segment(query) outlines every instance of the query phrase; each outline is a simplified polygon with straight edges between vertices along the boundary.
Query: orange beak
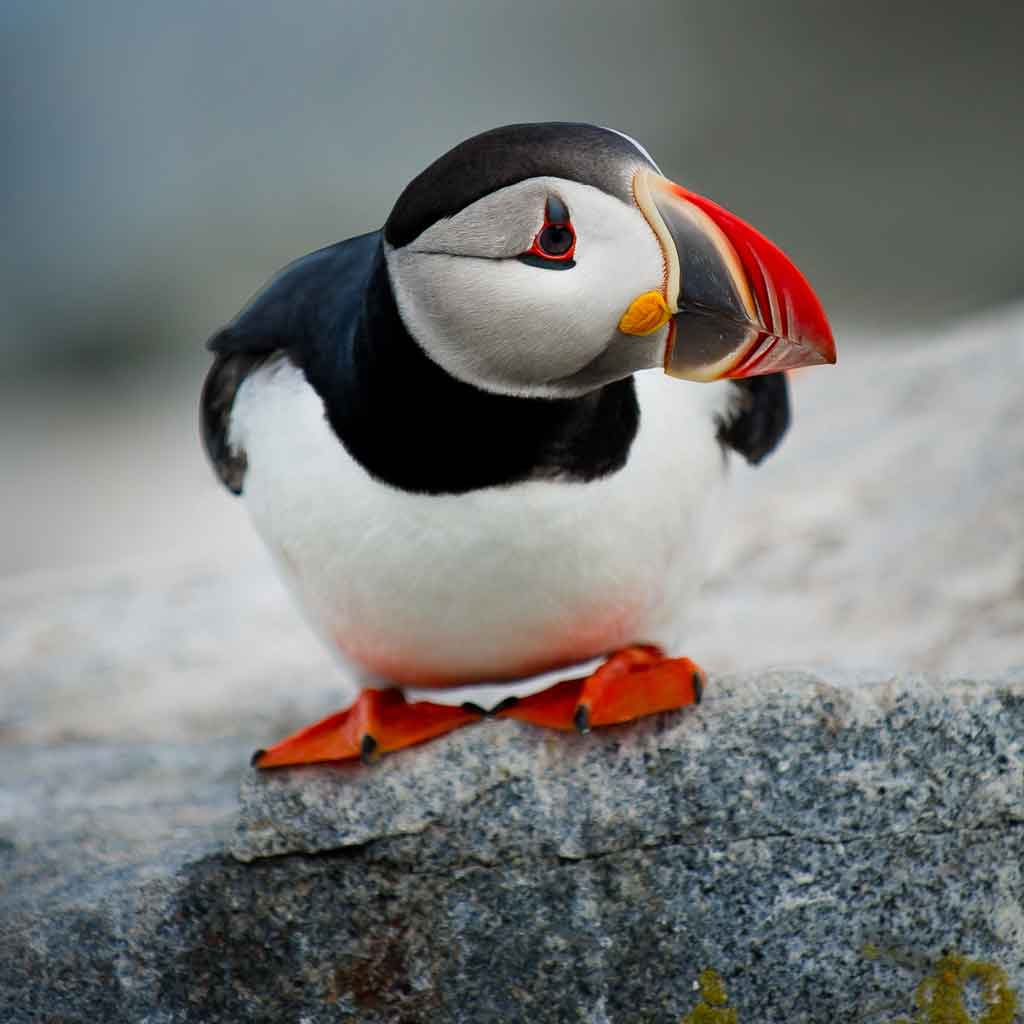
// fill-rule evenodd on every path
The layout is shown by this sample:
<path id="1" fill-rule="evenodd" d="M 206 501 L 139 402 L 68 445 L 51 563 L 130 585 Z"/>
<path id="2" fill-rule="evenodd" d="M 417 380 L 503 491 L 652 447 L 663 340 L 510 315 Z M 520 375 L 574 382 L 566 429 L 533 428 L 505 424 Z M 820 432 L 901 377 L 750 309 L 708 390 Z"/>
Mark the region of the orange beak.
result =
<path id="1" fill-rule="evenodd" d="M 665 256 L 664 308 L 670 327 L 665 356 L 665 372 L 675 377 L 701 381 L 746 377 L 836 361 L 835 343 L 821 303 L 796 265 L 776 246 L 755 229 L 715 203 L 649 171 L 639 171 L 633 184 L 637 202 L 658 238 Z"/>

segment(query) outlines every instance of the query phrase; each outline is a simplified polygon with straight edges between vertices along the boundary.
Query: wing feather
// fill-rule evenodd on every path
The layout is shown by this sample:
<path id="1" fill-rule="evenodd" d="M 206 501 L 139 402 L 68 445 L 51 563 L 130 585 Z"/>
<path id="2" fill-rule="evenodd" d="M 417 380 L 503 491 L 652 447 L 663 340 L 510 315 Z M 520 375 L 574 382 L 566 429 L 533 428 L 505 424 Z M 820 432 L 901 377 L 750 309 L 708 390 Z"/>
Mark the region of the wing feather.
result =
<path id="1" fill-rule="evenodd" d="M 718 438 L 721 443 L 743 455 L 752 466 L 758 464 L 778 446 L 790 425 L 790 407 L 787 378 L 784 372 L 736 380 L 731 382 L 741 393 L 733 415 L 719 421 Z"/>

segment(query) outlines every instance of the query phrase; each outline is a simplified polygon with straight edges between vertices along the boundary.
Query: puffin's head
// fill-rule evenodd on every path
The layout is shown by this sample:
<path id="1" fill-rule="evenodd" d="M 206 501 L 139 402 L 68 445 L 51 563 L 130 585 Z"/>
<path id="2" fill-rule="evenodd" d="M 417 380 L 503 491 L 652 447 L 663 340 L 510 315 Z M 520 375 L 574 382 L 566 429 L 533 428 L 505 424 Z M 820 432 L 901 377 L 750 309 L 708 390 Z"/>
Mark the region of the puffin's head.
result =
<path id="1" fill-rule="evenodd" d="M 453 376 L 488 391 L 512 395 L 563 397 L 578 395 L 642 369 L 661 367 L 672 376 L 701 381 L 750 376 L 835 360 L 834 342 L 822 308 L 803 275 L 774 244 L 728 211 L 664 178 L 648 154 L 636 142 L 614 131 L 583 124 L 546 123 L 508 126 L 487 132 L 457 145 L 411 182 L 399 198 L 384 229 L 386 259 L 397 304 L 405 325 L 431 358 Z"/>

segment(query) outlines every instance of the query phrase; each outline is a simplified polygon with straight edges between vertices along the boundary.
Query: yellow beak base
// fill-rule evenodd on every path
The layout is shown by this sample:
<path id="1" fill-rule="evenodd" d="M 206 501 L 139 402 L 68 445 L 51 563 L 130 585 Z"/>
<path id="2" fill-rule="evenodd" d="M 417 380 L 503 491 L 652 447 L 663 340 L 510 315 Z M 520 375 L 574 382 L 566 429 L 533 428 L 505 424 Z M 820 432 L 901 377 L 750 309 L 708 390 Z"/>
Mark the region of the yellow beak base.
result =
<path id="1" fill-rule="evenodd" d="M 662 294 L 657 291 L 648 291 L 636 297 L 630 304 L 618 323 L 618 330 L 625 334 L 637 336 L 647 336 L 653 334 L 667 323 L 671 318 L 672 314 Z"/>

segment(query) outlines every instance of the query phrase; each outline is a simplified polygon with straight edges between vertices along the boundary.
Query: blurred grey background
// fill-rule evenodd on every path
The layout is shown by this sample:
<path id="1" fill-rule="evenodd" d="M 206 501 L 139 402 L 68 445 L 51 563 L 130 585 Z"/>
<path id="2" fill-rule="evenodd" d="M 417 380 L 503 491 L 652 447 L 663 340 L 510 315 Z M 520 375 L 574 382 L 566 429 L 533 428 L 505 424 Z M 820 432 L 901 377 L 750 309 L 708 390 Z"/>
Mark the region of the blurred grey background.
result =
<path id="1" fill-rule="evenodd" d="M 1024 295 L 1024 73 L 1021 69 L 1024 6 L 1001 3 L 659 2 L 381 2 L 63 2 L 8 0 L 0 7 L 3 269 L 0 279 L 0 574 L 140 559 L 234 557 L 256 549 L 243 515 L 207 473 L 195 433 L 195 404 L 206 360 L 201 344 L 283 263 L 311 249 L 380 225 L 405 182 L 453 143 L 490 126 L 522 120 L 582 119 L 615 127 L 645 143 L 667 174 L 744 215 L 788 251 L 807 272 L 837 325 L 841 345 L 898 338 Z"/>

